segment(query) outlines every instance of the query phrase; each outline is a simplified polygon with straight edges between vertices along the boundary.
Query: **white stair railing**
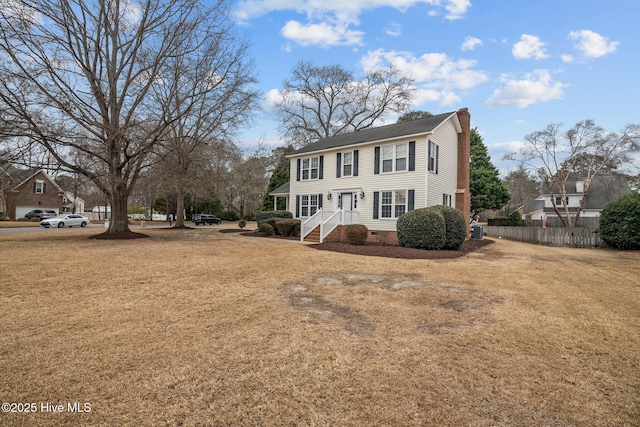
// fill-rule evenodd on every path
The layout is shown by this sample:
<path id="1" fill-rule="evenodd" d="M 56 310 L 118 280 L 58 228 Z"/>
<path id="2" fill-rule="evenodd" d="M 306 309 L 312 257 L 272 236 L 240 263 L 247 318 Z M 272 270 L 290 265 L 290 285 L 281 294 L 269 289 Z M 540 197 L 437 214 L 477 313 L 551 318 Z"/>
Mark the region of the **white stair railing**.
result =
<path id="1" fill-rule="evenodd" d="M 325 238 L 339 225 L 343 223 L 343 210 L 339 209 L 332 214 L 329 218 L 324 221 L 321 228 L 320 243 L 322 243 Z"/>
<path id="2" fill-rule="evenodd" d="M 300 236 L 301 236 L 300 240 L 303 241 L 306 236 L 314 229 L 319 225 L 321 225 L 323 221 L 322 220 L 323 216 L 322 209 L 321 207 L 317 212 L 306 220 L 302 221 L 301 225 Z"/>

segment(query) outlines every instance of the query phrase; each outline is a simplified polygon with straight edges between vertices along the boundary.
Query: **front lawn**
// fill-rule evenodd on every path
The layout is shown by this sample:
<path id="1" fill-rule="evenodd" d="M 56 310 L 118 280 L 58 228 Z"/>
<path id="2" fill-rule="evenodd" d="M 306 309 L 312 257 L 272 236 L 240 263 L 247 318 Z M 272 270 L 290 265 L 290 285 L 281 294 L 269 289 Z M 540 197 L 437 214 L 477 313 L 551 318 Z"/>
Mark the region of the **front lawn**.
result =
<path id="1" fill-rule="evenodd" d="M 640 253 L 546 247 L 501 240 L 452 260 L 408 260 L 320 251 L 294 241 L 248 237 L 201 227 L 182 231 L 148 228 L 149 238 L 107 242 L 86 237 L 104 230 L 70 230 L 66 233 L 30 233 L 2 236 L 0 243 L 0 396 L 3 402 L 37 403 L 37 413 L 0 413 L 0 425 L 60 426 L 93 425 L 134 425 L 423 426 L 635 426 L 640 417 Z M 90 412 L 69 412 L 75 403 L 90 403 Z M 62 413 L 44 413 L 46 403 L 65 406 Z"/>

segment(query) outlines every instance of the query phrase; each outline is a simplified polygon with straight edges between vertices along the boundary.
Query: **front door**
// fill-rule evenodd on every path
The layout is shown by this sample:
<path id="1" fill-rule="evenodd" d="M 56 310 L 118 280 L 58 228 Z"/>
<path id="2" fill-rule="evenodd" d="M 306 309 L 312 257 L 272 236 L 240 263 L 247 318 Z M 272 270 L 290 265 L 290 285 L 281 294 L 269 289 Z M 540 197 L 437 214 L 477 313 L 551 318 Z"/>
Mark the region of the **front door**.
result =
<path id="1" fill-rule="evenodd" d="M 357 217 L 356 200 L 356 195 L 352 193 L 341 193 L 341 207 L 344 212 L 344 224 L 351 224 L 358 223 Z"/>

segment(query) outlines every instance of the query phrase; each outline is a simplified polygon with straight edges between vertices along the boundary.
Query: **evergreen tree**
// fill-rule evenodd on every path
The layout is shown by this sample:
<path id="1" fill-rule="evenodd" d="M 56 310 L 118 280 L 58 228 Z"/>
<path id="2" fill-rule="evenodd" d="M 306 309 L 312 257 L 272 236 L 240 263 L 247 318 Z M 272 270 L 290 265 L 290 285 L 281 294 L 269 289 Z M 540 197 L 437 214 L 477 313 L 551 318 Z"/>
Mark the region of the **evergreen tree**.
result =
<path id="1" fill-rule="evenodd" d="M 286 184 L 290 179 L 290 161 L 286 156 L 292 153 L 294 149 L 292 145 L 285 147 L 280 147 L 274 150 L 272 155 L 276 161 L 276 166 L 269 181 L 267 191 L 263 197 L 262 210 L 269 211 L 273 210 L 274 204 L 274 197 L 269 195 L 269 193 L 282 185 Z M 279 198 L 277 209 L 280 210 L 286 210 L 287 208 L 285 198 Z"/>
<path id="2" fill-rule="evenodd" d="M 400 116 L 397 120 L 398 123 L 410 121 L 424 118 L 433 116 L 434 115 L 429 112 L 421 110 L 417 110 L 415 111 L 409 111 Z"/>
<path id="3" fill-rule="evenodd" d="M 510 198 L 509 192 L 500 179 L 498 171 L 492 163 L 489 155 L 481 137 L 475 128 L 471 130 L 470 140 L 471 152 L 470 188 L 471 198 L 471 209 L 472 217 L 485 210 L 490 209 L 500 209 L 509 202 Z"/>

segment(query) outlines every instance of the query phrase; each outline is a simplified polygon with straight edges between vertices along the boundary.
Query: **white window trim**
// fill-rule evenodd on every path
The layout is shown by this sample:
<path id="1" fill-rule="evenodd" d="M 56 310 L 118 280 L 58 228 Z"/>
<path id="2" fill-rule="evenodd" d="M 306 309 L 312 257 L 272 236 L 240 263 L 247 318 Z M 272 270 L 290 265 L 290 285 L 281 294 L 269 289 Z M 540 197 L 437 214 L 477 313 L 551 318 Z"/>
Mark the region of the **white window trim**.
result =
<path id="1" fill-rule="evenodd" d="M 300 218 L 309 218 L 319 210 L 319 195 L 317 194 L 300 194 L 300 207 L 299 205 L 300 213 Z M 303 207 L 307 206 L 308 210 L 307 215 L 303 215 Z M 308 204 L 306 205 L 303 204 L 303 200 L 305 196 L 308 197 Z M 315 205 L 311 203 L 312 197 L 315 196 L 316 198 L 316 203 Z M 311 213 L 311 210 L 312 206 L 316 208 L 315 212 Z"/>
<path id="2" fill-rule="evenodd" d="M 44 180 L 36 180 L 35 193 L 36 194 L 44 194 L 44 184 L 45 184 Z"/>
<path id="3" fill-rule="evenodd" d="M 351 151 L 346 151 L 341 153 L 341 158 L 340 162 L 341 162 L 340 168 L 341 174 L 340 178 L 347 177 L 353 177 L 354 165 L 354 152 L 353 150 Z M 351 172 L 350 174 L 346 174 L 344 170 L 345 164 L 346 166 L 345 159 L 345 154 L 350 154 L 351 156 Z"/>
<path id="4" fill-rule="evenodd" d="M 405 214 L 408 208 L 409 202 L 409 189 L 392 189 L 394 190 L 387 189 L 384 190 L 380 190 L 378 213 L 378 219 L 383 220 L 396 220 L 400 217 L 395 217 L 396 209 L 396 192 L 403 191 L 405 192 L 405 204 L 404 202 L 405 210 Z M 385 192 L 392 192 L 392 200 L 391 209 L 392 217 L 383 217 L 382 212 L 383 203 L 382 202 L 383 196 L 381 194 Z"/>
<path id="5" fill-rule="evenodd" d="M 380 160 L 379 169 L 381 174 L 402 173 L 409 171 L 409 141 L 404 143 L 399 143 L 387 144 L 380 146 Z M 396 170 L 397 160 L 397 146 L 402 146 L 400 145 L 405 145 L 406 154 L 403 158 L 405 159 L 405 169 L 401 170 Z M 384 148 L 390 146 L 393 148 L 392 161 L 392 170 L 384 172 Z"/>
<path id="6" fill-rule="evenodd" d="M 301 159 L 300 168 L 301 166 L 300 177 L 300 181 L 308 181 L 319 180 L 320 162 L 320 156 L 310 157 Z M 317 159 L 317 167 L 313 168 L 312 163 L 313 159 Z M 304 164 L 305 160 L 308 160 L 309 165 L 307 169 L 304 168 Z M 315 168 L 317 172 L 315 178 L 312 178 L 312 172 Z M 306 169 L 308 172 L 308 178 L 304 178 L 304 172 Z"/>
<path id="7" fill-rule="evenodd" d="M 431 140 L 428 140 L 427 155 L 427 171 L 438 175 L 439 167 L 439 159 L 436 153 L 439 152 L 439 145 Z M 431 159 L 433 159 L 433 169 L 431 166 Z"/>

